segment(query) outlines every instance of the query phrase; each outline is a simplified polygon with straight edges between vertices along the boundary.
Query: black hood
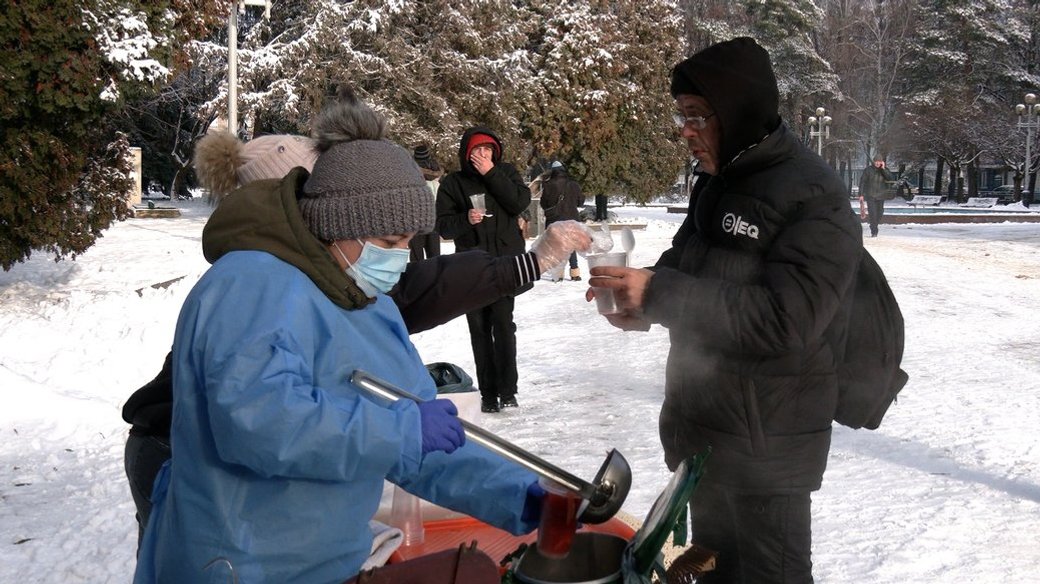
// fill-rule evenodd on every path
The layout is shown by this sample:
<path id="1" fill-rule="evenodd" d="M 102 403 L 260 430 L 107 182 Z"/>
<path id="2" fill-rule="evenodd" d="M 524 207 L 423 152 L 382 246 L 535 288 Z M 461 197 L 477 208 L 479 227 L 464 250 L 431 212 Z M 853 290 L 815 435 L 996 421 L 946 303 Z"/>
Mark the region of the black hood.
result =
<path id="1" fill-rule="evenodd" d="M 768 53 L 750 37 L 741 37 L 707 47 L 676 65 L 671 72 L 671 93 L 673 97 L 683 94 L 700 95 L 706 99 L 718 116 L 721 129 L 719 160 L 720 166 L 724 167 L 743 150 L 759 142 L 780 125 L 778 88 Z"/>
<path id="2" fill-rule="evenodd" d="M 490 129 L 484 126 L 474 126 L 467 129 L 461 137 L 458 154 L 461 172 L 475 176 L 480 176 L 480 174 L 471 163 L 466 156 L 466 147 L 471 137 L 476 134 L 485 134 L 493 138 L 498 146 L 493 155 L 492 160 L 497 165 L 501 161 L 503 149 L 502 142 L 499 136 Z"/>

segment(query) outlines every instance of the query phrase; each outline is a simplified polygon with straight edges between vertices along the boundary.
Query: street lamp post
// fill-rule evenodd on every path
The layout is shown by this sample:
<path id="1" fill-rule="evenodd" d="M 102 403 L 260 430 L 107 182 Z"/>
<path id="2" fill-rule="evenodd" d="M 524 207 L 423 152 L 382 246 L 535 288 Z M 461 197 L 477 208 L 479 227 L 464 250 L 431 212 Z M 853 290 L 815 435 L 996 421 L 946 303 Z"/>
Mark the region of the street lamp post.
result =
<path id="1" fill-rule="evenodd" d="M 237 47 L 238 25 L 238 12 L 246 6 L 260 6 L 264 8 L 264 18 L 268 19 L 270 15 L 271 0 L 240 0 L 233 3 L 230 11 L 228 25 L 228 131 L 238 137 L 237 78 Z"/>
<path id="2" fill-rule="evenodd" d="M 1026 129 L 1025 158 L 1024 171 L 1025 177 L 1024 181 L 1023 193 L 1029 193 L 1027 204 L 1032 202 L 1032 192 L 1030 188 L 1030 175 L 1031 155 L 1030 151 L 1033 138 L 1033 130 L 1040 127 L 1040 103 L 1037 103 L 1037 96 L 1032 93 L 1027 93 L 1024 97 L 1025 104 L 1016 104 L 1015 109 L 1018 116 L 1017 127 Z M 1027 196 L 1023 194 L 1024 200 Z"/>
<path id="3" fill-rule="evenodd" d="M 817 107 L 815 111 L 816 116 L 810 116 L 808 120 L 810 127 L 810 137 L 818 137 L 818 145 L 817 147 L 818 155 L 822 156 L 822 145 L 824 137 L 829 138 L 829 128 L 833 119 L 826 115 L 826 110 L 822 107 Z"/>

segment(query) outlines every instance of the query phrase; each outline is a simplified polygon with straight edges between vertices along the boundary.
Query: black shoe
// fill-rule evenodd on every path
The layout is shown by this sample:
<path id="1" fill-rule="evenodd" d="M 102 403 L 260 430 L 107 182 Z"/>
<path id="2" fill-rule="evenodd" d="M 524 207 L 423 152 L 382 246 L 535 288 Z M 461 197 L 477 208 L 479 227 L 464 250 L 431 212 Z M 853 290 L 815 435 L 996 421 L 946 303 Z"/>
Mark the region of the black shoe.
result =
<path id="1" fill-rule="evenodd" d="M 481 401 L 481 412 L 486 413 L 496 413 L 500 412 L 500 407 L 497 399 L 488 400 L 483 398 Z"/>
<path id="2" fill-rule="evenodd" d="M 580 281 L 583 279 L 579 276 L 575 276 L 570 278 L 571 281 Z"/>
<path id="3" fill-rule="evenodd" d="M 518 407 L 518 403 L 514 395 L 509 397 L 502 398 L 500 404 L 501 402 L 501 408 L 514 408 Z"/>

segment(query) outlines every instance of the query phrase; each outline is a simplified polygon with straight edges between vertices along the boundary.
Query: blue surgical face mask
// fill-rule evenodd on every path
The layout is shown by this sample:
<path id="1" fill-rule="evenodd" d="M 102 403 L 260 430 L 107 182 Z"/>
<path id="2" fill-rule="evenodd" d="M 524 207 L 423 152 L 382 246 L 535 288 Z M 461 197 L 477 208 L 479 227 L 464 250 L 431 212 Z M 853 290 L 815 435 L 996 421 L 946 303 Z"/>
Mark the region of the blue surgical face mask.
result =
<path id="1" fill-rule="evenodd" d="M 375 297 L 377 293 L 387 293 L 396 285 L 407 266 L 410 256 L 410 249 L 382 248 L 371 243 L 358 241 L 362 246 L 362 251 L 356 262 L 352 264 L 346 257 L 337 245 L 333 245 L 347 264 L 345 271 L 355 282 L 364 293 L 370 297 Z"/>

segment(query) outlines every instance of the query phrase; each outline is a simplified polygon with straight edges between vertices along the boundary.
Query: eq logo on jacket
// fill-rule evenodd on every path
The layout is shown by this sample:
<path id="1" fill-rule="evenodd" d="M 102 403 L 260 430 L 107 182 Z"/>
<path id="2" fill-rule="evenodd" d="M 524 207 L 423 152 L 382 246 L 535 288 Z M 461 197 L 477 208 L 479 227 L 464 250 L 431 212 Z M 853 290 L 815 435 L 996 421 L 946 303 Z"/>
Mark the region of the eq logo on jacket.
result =
<path id="1" fill-rule="evenodd" d="M 733 213 L 727 213 L 722 220 L 723 231 L 735 235 L 743 235 L 753 239 L 759 239 L 759 227 L 743 220 L 741 216 L 736 215 Z"/>

